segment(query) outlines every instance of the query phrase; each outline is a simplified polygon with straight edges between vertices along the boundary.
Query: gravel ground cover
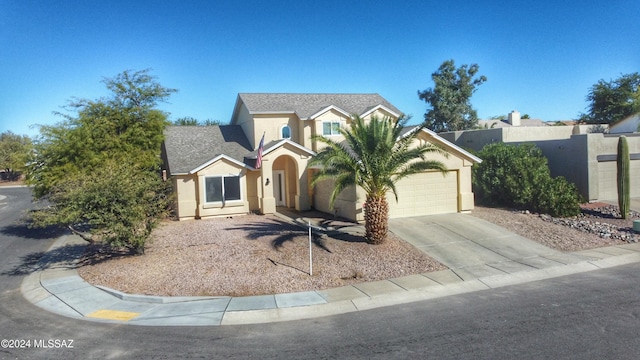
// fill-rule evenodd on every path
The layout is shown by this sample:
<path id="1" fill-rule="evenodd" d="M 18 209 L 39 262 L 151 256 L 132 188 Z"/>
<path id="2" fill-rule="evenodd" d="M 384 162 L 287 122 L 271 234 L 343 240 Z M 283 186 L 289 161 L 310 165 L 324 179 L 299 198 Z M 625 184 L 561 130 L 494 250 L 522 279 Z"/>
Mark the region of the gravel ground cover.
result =
<path id="1" fill-rule="evenodd" d="M 94 285 L 102 285 L 128 293 L 167 296 L 243 296 L 317 290 L 446 269 L 447 268 L 391 233 L 386 243 L 381 245 L 368 245 L 360 238 L 349 235 L 334 237 L 313 237 L 313 276 L 309 276 L 309 249 L 307 231 L 273 216 L 247 215 L 234 217 L 181 222 L 167 221 L 154 231 L 151 242 L 143 256 L 127 256 L 97 247 L 90 248 L 83 266 L 78 269 L 79 275 Z M 602 203 L 584 204 L 581 216 L 560 219 L 530 212 L 496 208 L 476 207 L 471 215 L 503 227 L 508 230 L 561 251 L 574 251 L 639 241 L 632 229 L 633 219 L 640 219 L 640 214 L 632 211 L 630 219 L 620 220 L 617 207 Z M 349 224 L 330 220 L 329 224 L 338 227 Z"/>
<path id="2" fill-rule="evenodd" d="M 313 276 L 309 276 L 309 243 L 307 230 L 291 224 L 271 215 L 248 215 L 223 218 L 177 222 L 166 222 L 154 231 L 152 241 L 142 256 L 119 256 L 97 248 L 91 249 L 84 265 L 78 269 L 79 275 L 94 285 L 102 285 L 128 293 L 167 296 L 241 296 L 282 293 L 324 289 L 445 269 L 445 267 L 411 245 L 390 234 L 388 241 L 381 245 L 369 245 L 356 236 L 346 235 L 335 237 L 314 237 L 312 249 L 313 261 Z"/>
<path id="3" fill-rule="evenodd" d="M 625 220 L 620 218 L 618 207 L 603 203 L 582 204 L 582 212 L 579 216 L 567 218 L 554 218 L 547 215 L 515 210 L 498 208 L 476 207 L 472 215 L 505 228 L 510 231 L 541 243 L 556 250 L 565 251 L 575 251 L 600 247 L 616 245 L 638 241 L 639 237 L 633 230 L 633 220 L 640 220 L 640 214 L 632 210 L 629 218 Z"/>

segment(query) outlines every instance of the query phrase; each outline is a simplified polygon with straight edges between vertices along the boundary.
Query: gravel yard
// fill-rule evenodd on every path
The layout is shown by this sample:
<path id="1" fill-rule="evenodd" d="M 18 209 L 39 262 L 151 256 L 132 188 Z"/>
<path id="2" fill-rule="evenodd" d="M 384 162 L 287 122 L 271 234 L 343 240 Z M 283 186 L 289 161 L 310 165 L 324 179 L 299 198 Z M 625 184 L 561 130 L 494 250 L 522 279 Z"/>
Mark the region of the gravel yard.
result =
<path id="1" fill-rule="evenodd" d="M 309 252 L 307 231 L 271 215 L 248 215 L 232 217 L 178 222 L 168 221 L 155 230 L 144 256 L 120 256 L 92 247 L 83 266 L 78 269 L 79 274 L 92 284 L 105 286 L 129 293 L 166 296 L 242 296 L 316 290 L 440 270 L 445 267 L 391 233 L 385 245 L 369 245 L 352 235 L 342 235 L 338 238 L 315 237 L 313 247 L 313 276 L 309 276 Z M 472 215 L 503 227 L 508 230 L 560 251 L 573 251 L 638 241 L 638 236 L 632 230 L 633 219 L 640 218 L 638 213 L 632 212 L 631 220 L 618 219 L 617 207 L 600 203 L 584 205 L 582 216 L 568 219 L 558 219 L 526 212 L 495 208 L 477 207 Z"/>
<path id="2" fill-rule="evenodd" d="M 104 260 L 101 254 L 88 258 L 85 266 L 78 269 L 79 274 L 92 284 L 105 286 L 129 293 L 168 296 L 241 296 L 282 293 L 323 289 L 444 269 L 445 267 L 391 233 L 386 243 L 379 245 L 369 245 L 357 237 L 346 235 L 339 238 L 323 237 L 314 239 L 313 252 L 313 276 L 309 276 L 309 250 L 307 230 L 288 223 L 272 215 L 248 215 L 223 218 L 177 222 L 166 222 L 154 231 L 153 239 L 142 256 L 122 256 Z"/>
<path id="3" fill-rule="evenodd" d="M 568 218 L 553 218 L 549 216 L 514 210 L 496 208 L 476 207 L 472 215 L 505 228 L 510 231 L 541 243 L 556 250 L 565 251 L 576 251 L 593 248 L 616 245 L 632 242 L 637 242 L 640 238 L 633 230 L 633 220 L 640 219 L 640 214 L 632 210 L 630 218 L 625 220 L 621 219 L 617 207 L 603 203 L 594 203 L 582 205 L 582 214 L 576 217 Z"/>

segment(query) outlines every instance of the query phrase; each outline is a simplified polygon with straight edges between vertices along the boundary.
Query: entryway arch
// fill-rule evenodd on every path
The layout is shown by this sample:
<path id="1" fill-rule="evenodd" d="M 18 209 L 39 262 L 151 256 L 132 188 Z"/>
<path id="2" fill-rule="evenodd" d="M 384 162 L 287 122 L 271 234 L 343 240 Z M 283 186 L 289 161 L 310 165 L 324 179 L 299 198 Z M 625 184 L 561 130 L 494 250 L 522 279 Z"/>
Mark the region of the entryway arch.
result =
<path id="1" fill-rule="evenodd" d="M 280 206 L 290 208 L 296 208 L 296 200 L 300 195 L 300 183 L 298 175 L 299 172 L 298 165 L 294 159 L 288 155 L 281 155 L 273 161 L 272 169 L 273 185 L 271 188 L 273 192 L 273 196 L 276 201 L 276 206 Z"/>

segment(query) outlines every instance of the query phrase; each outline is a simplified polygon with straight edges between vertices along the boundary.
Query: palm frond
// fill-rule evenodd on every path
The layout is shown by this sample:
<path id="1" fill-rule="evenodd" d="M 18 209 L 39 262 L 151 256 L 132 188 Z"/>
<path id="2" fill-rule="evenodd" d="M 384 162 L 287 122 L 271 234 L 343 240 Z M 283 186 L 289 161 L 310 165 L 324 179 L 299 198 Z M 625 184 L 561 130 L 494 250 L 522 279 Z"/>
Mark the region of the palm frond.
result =
<path id="1" fill-rule="evenodd" d="M 338 142 L 323 136 L 317 135 L 311 138 L 326 146 L 309 162 L 309 166 L 321 166 L 318 172 L 313 176 L 311 184 L 315 186 L 318 182 L 332 178 L 335 182 L 330 201 L 331 207 L 341 191 L 350 186 L 361 186 L 367 195 L 383 196 L 386 192 L 391 191 L 397 200 L 398 196 L 395 183 L 403 178 L 413 174 L 427 170 L 434 170 L 446 172 L 446 166 L 441 162 L 434 160 L 428 160 L 429 154 L 438 154 L 446 157 L 448 153 L 443 149 L 432 144 L 415 145 L 416 139 L 424 125 L 420 125 L 408 133 L 402 134 L 408 118 L 401 118 L 397 121 L 387 117 L 381 119 L 373 116 L 369 121 L 353 114 L 351 128 L 340 128 L 340 134 L 344 137 L 344 141 Z"/>

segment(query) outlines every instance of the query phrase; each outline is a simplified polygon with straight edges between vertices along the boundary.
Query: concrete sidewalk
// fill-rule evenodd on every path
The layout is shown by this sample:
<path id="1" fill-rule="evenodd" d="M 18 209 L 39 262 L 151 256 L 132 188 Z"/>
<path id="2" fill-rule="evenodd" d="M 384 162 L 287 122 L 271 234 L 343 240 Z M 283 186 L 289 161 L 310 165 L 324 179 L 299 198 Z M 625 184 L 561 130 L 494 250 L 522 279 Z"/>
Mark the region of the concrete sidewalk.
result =
<path id="1" fill-rule="evenodd" d="M 72 235 L 60 237 L 41 261 L 42 268 L 25 277 L 21 289 L 24 297 L 41 308 L 69 317 L 104 322 L 151 326 L 201 326 L 247 324 L 306 319 L 359 311 L 505 286 L 616 266 L 640 261 L 640 244 L 630 244 L 569 253 L 560 253 L 509 232 L 495 225 L 465 214 L 450 214 L 439 216 L 406 219 L 401 222 L 391 221 L 392 230 L 434 258 L 449 266 L 449 270 L 421 274 L 324 290 L 282 294 L 242 297 L 165 297 L 132 295 L 101 287 L 91 285 L 78 276 L 74 262 L 82 253 L 84 241 Z M 332 227 L 333 222 L 293 213 L 279 216 L 303 226 L 309 222 L 329 232 L 338 231 L 361 234 L 363 230 L 361 225 L 354 224 Z"/>

